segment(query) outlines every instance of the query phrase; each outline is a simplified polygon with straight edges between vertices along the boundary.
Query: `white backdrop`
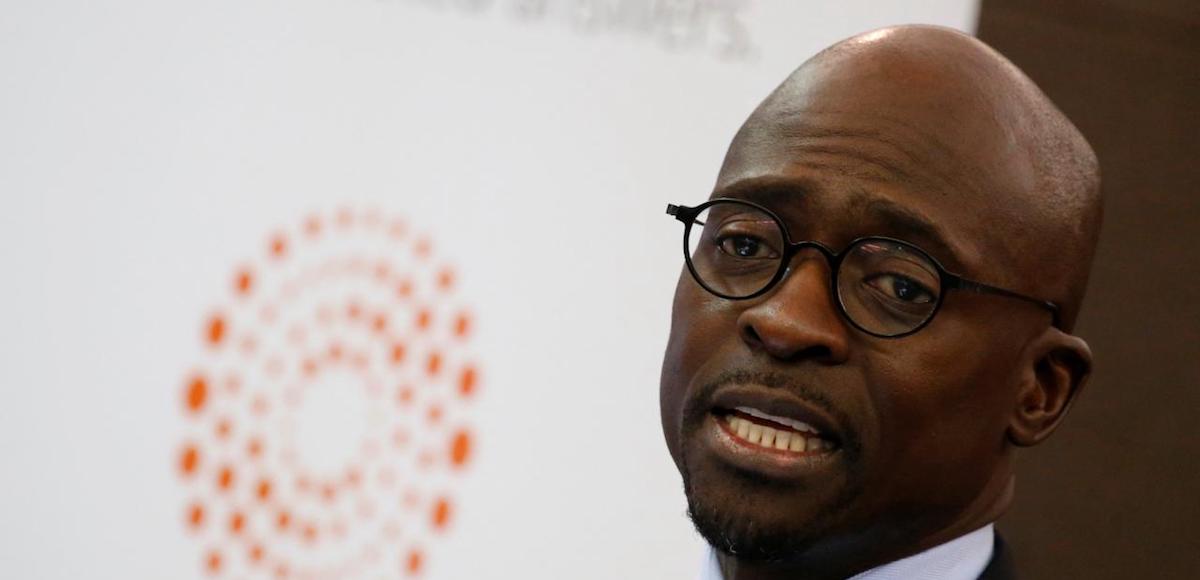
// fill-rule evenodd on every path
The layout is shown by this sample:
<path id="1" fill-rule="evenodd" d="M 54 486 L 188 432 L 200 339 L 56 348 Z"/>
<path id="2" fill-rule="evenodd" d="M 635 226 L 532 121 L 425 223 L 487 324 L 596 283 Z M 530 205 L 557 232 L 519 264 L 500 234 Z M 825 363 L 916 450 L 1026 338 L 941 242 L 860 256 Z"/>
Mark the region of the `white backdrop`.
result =
<path id="1" fill-rule="evenodd" d="M 667 202 L 694 203 L 706 197 L 730 137 L 750 110 L 799 62 L 838 38 L 890 23 L 931 22 L 972 30 L 974 1 L 608 0 L 257 0 L 196 2 L 43 0 L 0 5 L 0 344 L 0 575 L 9 578 L 267 578 L 284 566 L 293 577 L 402 577 L 412 568 L 425 578 L 689 578 L 698 570 L 703 546 L 686 519 L 679 481 L 661 440 L 656 388 L 672 290 L 681 264 L 678 225 L 662 213 Z M 320 310 L 326 298 L 336 307 L 361 298 L 364 313 L 335 311 L 333 326 L 309 328 L 309 340 L 269 329 L 271 319 Z M 300 364 L 314 351 L 330 363 L 303 386 L 270 366 Z M 401 371 L 384 360 L 397 341 L 409 348 Z M 307 484 L 278 475 L 288 470 L 325 476 Z M 350 364 L 355 347 L 380 360 Z M 320 495 L 336 471 L 339 497 Z M 405 280 L 417 285 L 412 295 L 392 295 Z M 344 338 L 346 359 L 325 348 Z M 389 317 L 372 331 L 367 326 L 372 312 Z M 277 407 L 255 411 L 255 392 Z M 402 401 L 405 386 L 418 390 L 416 403 Z M 470 434 L 470 446 L 453 446 L 459 432 Z M 207 382 L 203 394 L 190 389 L 198 376 Z M 299 505 L 284 526 L 278 512 Z M 463 396 L 462 372 L 474 373 Z M 222 483 L 223 464 L 237 470 Z"/>

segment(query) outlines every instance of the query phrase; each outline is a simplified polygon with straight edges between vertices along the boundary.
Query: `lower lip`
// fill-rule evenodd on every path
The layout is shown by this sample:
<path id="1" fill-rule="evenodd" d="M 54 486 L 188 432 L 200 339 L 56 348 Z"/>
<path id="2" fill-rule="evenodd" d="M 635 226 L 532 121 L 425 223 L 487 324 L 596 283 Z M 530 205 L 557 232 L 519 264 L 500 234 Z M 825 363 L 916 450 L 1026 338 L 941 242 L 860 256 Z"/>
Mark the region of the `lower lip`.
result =
<path id="1" fill-rule="evenodd" d="M 729 429 L 726 421 L 715 415 L 709 414 L 702 429 L 702 437 L 706 445 L 718 458 L 737 468 L 775 479 L 794 479 L 807 477 L 821 471 L 832 469 L 835 463 L 834 459 L 839 453 L 839 449 L 810 452 L 793 452 L 763 447 L 740 438 Z"/>

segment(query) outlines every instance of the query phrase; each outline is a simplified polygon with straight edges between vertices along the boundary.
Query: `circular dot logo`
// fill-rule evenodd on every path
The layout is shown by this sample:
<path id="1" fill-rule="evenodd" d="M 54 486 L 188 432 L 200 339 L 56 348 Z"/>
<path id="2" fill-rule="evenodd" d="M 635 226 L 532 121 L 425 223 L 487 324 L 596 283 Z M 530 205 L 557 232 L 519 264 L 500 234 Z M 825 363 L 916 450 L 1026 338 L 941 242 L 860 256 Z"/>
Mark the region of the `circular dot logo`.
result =
<path id="1" fill-rule="evenodd" d="M 272 233 L 257 257 L 236 267 L 228 281 L 228 296 L 202 320 L 198 364 L 183 378 L 178 405 L 187 427 L 173 463 L 189 497 L 181 512 L 182 525 L 199 546 L 198 566 L 208 575 L 243 578 L 406 578 L 423 576 L 433 547 L 454 523 L 457 509 L 456 484 L 473 459 L 477 438 L 469 423 L 470 406 L 480 387 L 480 370 L 469 346 L 475 317 L 456 295 L 457 270 L 436 257 L 430 237 L 413 233 L 402 219 L 386 217 L 377 212 L 342 209 L 327 215 L 313 214 L 293 228 Z"/>

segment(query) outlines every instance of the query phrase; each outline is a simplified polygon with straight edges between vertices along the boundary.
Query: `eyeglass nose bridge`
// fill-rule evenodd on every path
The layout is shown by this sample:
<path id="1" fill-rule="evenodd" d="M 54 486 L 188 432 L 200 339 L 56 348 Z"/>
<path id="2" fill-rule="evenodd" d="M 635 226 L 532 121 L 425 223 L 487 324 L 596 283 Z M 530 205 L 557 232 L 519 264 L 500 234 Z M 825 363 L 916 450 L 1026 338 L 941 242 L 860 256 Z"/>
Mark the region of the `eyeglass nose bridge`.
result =
<path id="1" fill-rule="evenodd" d="M 840 264 L 842 256 L 823 243 L 811 240 L 796 242 L 788 240 L 782 256 L 779 267 L 775 274 L 760 290 L 742 298 L 746 300 L 760 298 L 774 291 L 791 272 L 794 257 L 807 248 L 814 248 L 825 258 L 829 271 L 829 290 L 834 293 L 833 298 L 836 303 L 840 303 L 836 293 L 837 270 Z"/>
<path id="2" fill-rule="evenodd" d="M 834 251 L 828 246 L 820 242 L 812 240 L 793 242 L 789 240 L 780 265 L 780 270 L 776 278 L 768 286 L 767 290 L 780 283 L 791 271 L 794 258 L 806 248 L 816 249 L 825 259 L 829 268 L 831 281 L 836 278 L 836 271 L 841 260 L 840 254 Z"/>
<path id="3" fill-rule="evenodd" d="M 832 264 L 839 259 L 839 255 L 828 246 L 820 242 L 813 240 L 793 242 L 789 241 L 783 258 L 784 262 L 788 262 L 801 251 L 806 248 L 815 248 Z"/>

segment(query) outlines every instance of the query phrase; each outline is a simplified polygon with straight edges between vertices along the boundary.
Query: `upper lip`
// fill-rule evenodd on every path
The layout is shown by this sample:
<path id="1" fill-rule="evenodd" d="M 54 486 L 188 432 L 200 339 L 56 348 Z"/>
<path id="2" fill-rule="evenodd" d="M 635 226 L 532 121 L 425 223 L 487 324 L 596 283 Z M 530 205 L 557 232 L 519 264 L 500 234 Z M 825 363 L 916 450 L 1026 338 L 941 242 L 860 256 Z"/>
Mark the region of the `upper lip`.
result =
<path id="1" fill-rule="evenodd" d="M 728 412 L 739 406 L 755 408 L 767 414 L 790 418 L 809 424 L 818 430 L 822 438 L 830 440 L 836 443 L 841 441 L 841 434 L 836 420 L 826 411 L 819 406 L 777 388 L 772 388 L 754 384 L 735 384 L 718 390 L 711 399 L 711 411 Z"/>

